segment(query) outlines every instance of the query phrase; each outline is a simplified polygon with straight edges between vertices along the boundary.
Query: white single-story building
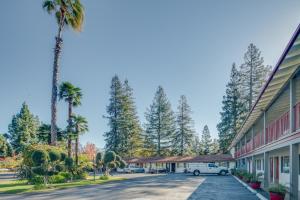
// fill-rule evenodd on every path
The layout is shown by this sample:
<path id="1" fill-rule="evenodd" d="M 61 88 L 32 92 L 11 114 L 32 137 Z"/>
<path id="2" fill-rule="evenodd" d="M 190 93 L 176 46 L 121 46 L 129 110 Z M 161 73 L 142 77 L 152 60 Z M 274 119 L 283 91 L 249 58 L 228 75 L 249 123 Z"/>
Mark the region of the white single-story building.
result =
<path id="1" fill-rule="evenodd" d="M 229 169 L 234 168 L 235 168 L 235 161 L 233 157 L 229 154 L 222 154 L 218 155 L 212 155 L 190 156 L 182 156 L 160 157 L 137 158 L 124 159 L 130 167 L 137 167 L 144 168 L 145 172 L 149 172 L 151 170 L 164 171 L 178 173 L 182 173 L 188 168 L 190 163 L 214 163 L 219 166 L 223 166 L 229 168 Z"/>

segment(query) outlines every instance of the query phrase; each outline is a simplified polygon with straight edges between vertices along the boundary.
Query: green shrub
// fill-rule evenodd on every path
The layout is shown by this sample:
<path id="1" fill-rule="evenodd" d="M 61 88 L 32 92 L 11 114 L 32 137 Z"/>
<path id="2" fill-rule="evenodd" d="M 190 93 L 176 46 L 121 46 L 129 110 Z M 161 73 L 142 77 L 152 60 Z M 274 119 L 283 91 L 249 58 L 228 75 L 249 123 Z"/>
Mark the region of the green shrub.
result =
<path id="1" fill-rule="evenodd" d="M 61 172 L 65 170 L 65 166 L 61 164 L 59 164 L 55 166 L 55 169 L 57 172 Z"/>
<path id="2" fill-rule="evenodd" d="M 73 167 L 74 166 L 74 162 L 72 158 L 67 157 L 66 159 L 65 157 L 65 166 L 69 169 Z"/>
<path id="3" fill-rule="evenodd" d="M 105 175 L 101 175 L 103 176 L 100 176 L 100 180 L 109 180 L 109 176 Z"/>
<path id="4" fill-rule="evenodd" d="M 70 180 L 72 178 L 72 174 L 69 172 L 61 172 L 57 175 L 59 175 L 63 176 L 66 180 Z"/>
<path id="5" fill-rule="evenodd" d="M 76 179 L 86 179 L 88 177 L 88 173 L 83 171 L 80 172 L 75 174 L 74 174 L 73 178 Z"/>
<path id="6" fill-rule="evenodd" d="M 105 153 L 103 161 L 104 161 L 104 165 L 105 163 L 106 165 L 111 162 L 114 162 L 116 160 L 116 156 L 115 152 L 111 151 L 109 151 Z"/>
<path id="7" fill-rule="evenodd" d="M 109 164 L 108 162 L 108 167 L 111 169 L 113 169 L 117 167 L 117 164 L 114 162 L 110 162 Z"/>
<path id="8" fill-rule="evenodd" d="M 118 166 L 122 169 L 126 167 L 127 163 L 123 160 L 120 161 L 120 166 Z"/>
<path id="9" fill-rule="evenodd" d="M 44 183 L 44 177 L 42 176 L 35 175 L 35 177 L 34 175 L 30 181 L 31 184 L 36 185 L 40 185 Z"/>
<path id="10" fill-rule="evenodd" d="M 41 176 L 46 175 L 47 175 L 47 172 L 45 168 L 40 166 L 36 167 L 33 167 L 32 170 L 33 173 Z"/>
<path id="11" fill-rule="evenodd" d="M 67 155 L 66 153 L 62 152 L 61 152 L 60 156 L 60 160 L 63 161 L 66 159 Z"/>
<path id="12" fill-rule="evenodd" d="M 33 151 L 32 156 L 32 161 L 35 166 L 39 166 L 40 165 L 45 164 L 47 163 L 49 159 L 49 155 L 47 151 L 43 150 L 38 150 L 40 149 Z"/>
<path id="13" fill-rule="evenodd" d="M 269 192 L 276 193 L 284 196 L 286 194 L 287 190 L 285 186 L 281 184 L 273 184 L 275 185 L 271 185 L 268 189 Z"/>
<path id="14" fill-rule="evenodd" d="M 49 182 L 49 183 L 53 183 L 51 184 L 56 183 L 62 183 L 66 182 L 66 178 L 63 176 L 59 174 L 55 175 L 54 175 L 50 177 Z"/>
<path id="15" fill-rule="evenodd" d="M 61 159 L 61 153 L 58 151 L 54 149 L 51 149 L 49 152 L 49 157 L 51 162 L 53 162 L 57 161 Z"/>

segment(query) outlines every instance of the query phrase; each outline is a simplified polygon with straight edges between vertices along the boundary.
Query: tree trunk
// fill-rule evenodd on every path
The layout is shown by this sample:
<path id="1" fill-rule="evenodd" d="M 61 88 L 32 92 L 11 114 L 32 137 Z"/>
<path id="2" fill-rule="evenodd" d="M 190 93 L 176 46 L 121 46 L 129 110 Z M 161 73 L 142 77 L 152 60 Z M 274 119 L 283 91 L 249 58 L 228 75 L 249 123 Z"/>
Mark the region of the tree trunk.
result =
<path id="1" fill-rule="evenodd" d="M 77 166 L 79 164 L 78 159 L 78 153 L 79 139 L 79 135 L 77 135 L 75 142 L 75 162 Z"/>
<path id="2" fill-rule="evenodd" d="M 51 108 L 51 145 L 53 145 L 55 146 L 57 142 L 57 127 L 56 123 L 57 119 L 57 98 L 58 82 L 59 66 L 59 62 L 61 54 L 62 44 L 62 32 L 64 19 L 64 15 L 62 15 L 61 22 L 59 26 L 58 34 L 56 38 L 56 42 L 54 52 L 54 59 L 53 70 L 52 85 L 52 89 Z"/>
<path id="3" fill-rule="evenodd" d="M 70 129 L 72 124 L 71 118 L 72 116 L 72 100 L 69 100 L 68 107 L 68 123 Z M 68 147 L 67 145 L 68 153 L 68 157 L 71 158 L 71 155 L 72 151 L 71 146 L 72 140 L 70 131 L 69 129 L 68 138 Z"/>

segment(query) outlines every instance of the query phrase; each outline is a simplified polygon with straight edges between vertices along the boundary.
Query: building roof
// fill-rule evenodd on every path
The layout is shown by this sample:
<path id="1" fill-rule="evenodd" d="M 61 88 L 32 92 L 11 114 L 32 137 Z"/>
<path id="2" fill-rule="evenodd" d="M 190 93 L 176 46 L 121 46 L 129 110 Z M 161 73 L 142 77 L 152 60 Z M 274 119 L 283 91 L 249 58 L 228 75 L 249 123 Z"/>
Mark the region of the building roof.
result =
<path id="1" fill-rule="evenodd" d="M 178 162 L 190 162 L 188 163 L 197 162 L 217 162 L 228 161 L 232 161 L 235 159 L 229 154 L 221 154 L 219 155 L 212 155 L 192 156 L 177 156 L 165 157 L 161 157 L 135 158 L 129 158 L 124 160 L 128 163 L 159 163 Z"/>
<path id="2" fill-rule="evenodd" d="M 290 79 L 294 74 L 298 68 L 300 63 L 300 39 L 299 34 L 300 30 L 300 26 L 299 24 L 292 37 L 278 61 L 271 74 L 261 91 L 256 101 L 238 133 L 231 144 L 229 148 L 230 150 L 238 142 L 251 127 L 271 104 L 278 95 L 286 85 Z"/>

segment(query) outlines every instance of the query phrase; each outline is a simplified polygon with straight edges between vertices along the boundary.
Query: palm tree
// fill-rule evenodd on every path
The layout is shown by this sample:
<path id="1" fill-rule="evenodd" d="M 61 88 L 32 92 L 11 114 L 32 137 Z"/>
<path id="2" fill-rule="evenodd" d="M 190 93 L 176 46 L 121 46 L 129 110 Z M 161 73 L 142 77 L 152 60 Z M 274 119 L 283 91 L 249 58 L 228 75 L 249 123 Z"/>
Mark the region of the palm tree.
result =
<path id="1" fill-rule="evenodd" d="M 75 162 L 77 166 L 78 164 L 78 157 L 79 139 L 79 135 L 84 133 L 88 131 L 88 124 L 87 120 L 83 117 L 79 115 L 72 115 L 72 119 L 75 132 L 74 131 L 75 141 Z"/>
<path id="2" fill-rule="evenodd" d="M 81 100 L 82 96 L 81 89 L 75 86 L 68 82 L 63 82 L 60 86 L 59 94 L 59 98 L 60 100 L 64 99 L 68 104 L 68 127 L 71 128 L 72 126 L 72 111 L 73 107 L 77 107 L 77 106 L 81 105 Z M 71 146 L 72 140 L 71 136 L 71 131 L 68 131 L 68 143 L 67 147 L 68 151 L 68 157 L 71 157 Z"/>
<path id="3" fill-rule="evenodd" d="M 53 76 L 52 79 L 52 87 L 51 110 L 51 144 L 56 146 L 57 136 L 57 130 L 56 126 L 57 114 L 57 99 L 58 81 L 59 65 L 59 61 L 61 53 L 63 39 L 62 41 L 62 32 L 65 27 L 70 27 L 76 31 L 81 31 L 84 19 L 84 10 L 83 6 L 79 0 L 44 0 L 43 4 L 43 8 L 50 14 L 54 14 L 56 18 L 58 26 L 58 32 L 56 38 L 56 42 L 54 50 Z"/>

